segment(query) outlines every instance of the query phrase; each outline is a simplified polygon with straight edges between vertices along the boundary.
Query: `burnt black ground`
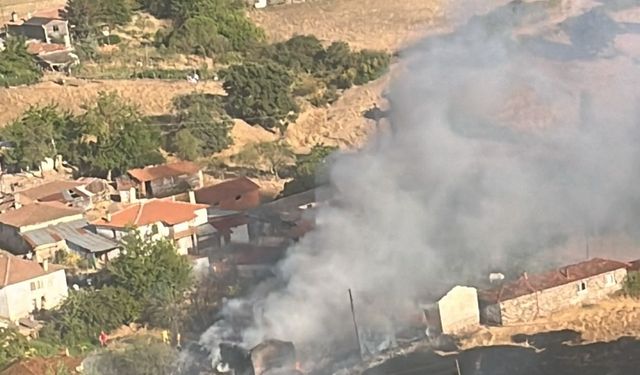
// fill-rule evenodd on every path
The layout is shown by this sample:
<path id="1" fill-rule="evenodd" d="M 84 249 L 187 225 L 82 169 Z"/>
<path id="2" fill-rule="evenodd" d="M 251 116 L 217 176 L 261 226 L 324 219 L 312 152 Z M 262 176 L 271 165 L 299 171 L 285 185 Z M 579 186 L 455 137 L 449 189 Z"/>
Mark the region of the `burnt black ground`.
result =
<path id="1" fill-rule="evenodd" d="M 523 338 L 535 347 L 527 348 L 516 346 L 499 346 L 475 348 L 453 355 L 444 357 L 431 352 L 418 352 L 405 356 L 394 358 L 378 366 L 364 372 L 365 375 L 457 375 L 455 360 L 459 361 L 461 375 L 612 375 L 627 375 L 640 374 L 640 340 L 629 337 L 606 343 L 579 344 L 579 334 L 571 331 L 561 331 L 540 334 L 527 337 L 522 336 L 514 337 L 514 341 L 523 342 Z"/>

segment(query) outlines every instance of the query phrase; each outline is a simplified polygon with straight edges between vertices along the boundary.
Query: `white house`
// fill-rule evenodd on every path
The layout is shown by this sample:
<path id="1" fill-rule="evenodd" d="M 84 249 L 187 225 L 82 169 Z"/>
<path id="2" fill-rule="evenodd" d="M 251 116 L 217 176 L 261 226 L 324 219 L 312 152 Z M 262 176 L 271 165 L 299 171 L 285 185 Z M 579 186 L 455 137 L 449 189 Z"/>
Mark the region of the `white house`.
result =
<path id="1" fill-rule="evenodd" d="M 97 233 L 106 237 L 119 240 L 132 228 L 136 228 L 142 236 L 148 236 L 153 239 L 167 238 L 173 241 L 181 255 L 185 255 L 197 249 L 198 245 L 197 228 L 204 225 L 208 225 L 207 205 L 205 205 L 154 199 L 136 203 L 92 223 L 96 228 Z"/>
<path id="2" fill-rule="evenodd" d="M 61 303 L 68 296 L 68 291 L 65 272 L 63 268 L 53 265 L 49 265 L 46 260 L 41 264 L 34 261 L 25 260 L 4 252 L 0 254 L 0 317 L 14 321 L 27 316 L 36 309 L 50 309 Z"/>

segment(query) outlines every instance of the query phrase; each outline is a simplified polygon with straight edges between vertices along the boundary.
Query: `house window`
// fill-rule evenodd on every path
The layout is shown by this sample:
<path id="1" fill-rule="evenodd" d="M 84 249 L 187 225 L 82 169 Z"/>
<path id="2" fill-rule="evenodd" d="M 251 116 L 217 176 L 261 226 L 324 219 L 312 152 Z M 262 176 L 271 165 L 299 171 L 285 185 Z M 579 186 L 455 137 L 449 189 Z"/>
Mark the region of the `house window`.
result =
<path id="1" fill-rule="evenodd" d="M 615 277 L 612 273 L 610 273 L 605 275 L 605 284 L 606 286 L 610 286 L 615 285 L 616 282 Z"/>
<path id="2" fill-rule="evenodd" d="M 36 284 L 35 282 L 31 282 L 30 285 L 30 289 L 31 291 L 35 291 L 36 289 Z"/>
<path id="3" fill-rule="evenodd" d="M 587 288 L 587 286 L 586 281 L 581 281 L 578 285 L 578 293 L 582 293 L 586 292 Z"/>
<path id="4" fill-rule="evenodd" d="M 52 28 L 53 32 L 57 32 L 55 33 L 59 32 L 59 26 L 57 25 L 53 25 Z"/>
<path id="5" fill-rule="evenodd" d="M 37 285 L 38 289 L 42 289 L 44 286 L 44 282 L 41 280 L 40 279 L 37 283 Z"/>
<path id="6" fill-rule="evenodd" d="M 157 224 L 153 224 L 151 227 L 151 231 L 153 235 L 158 234 L 159 232 L 158 226 Z"/>

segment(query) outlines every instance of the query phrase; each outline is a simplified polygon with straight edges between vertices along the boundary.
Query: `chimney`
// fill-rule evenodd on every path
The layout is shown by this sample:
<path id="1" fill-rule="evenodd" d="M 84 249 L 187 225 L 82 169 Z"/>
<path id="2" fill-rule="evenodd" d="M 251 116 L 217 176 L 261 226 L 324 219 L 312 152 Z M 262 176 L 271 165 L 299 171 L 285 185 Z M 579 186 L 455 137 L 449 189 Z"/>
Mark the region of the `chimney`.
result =
<path id="1" fill-rule="evenodd" d="M 129 203 L 136 203 L 137 201 L 137 193 L 135 187 L 131 187 L 129 190 Z"/>
<path id="2" fill-rule="evenodd" d="M 44 259 L 42 263 L 42 267 L 45 272 L 48 272 L 49 269 L 48 264 L 48 259 Z"/>
<path id="3" fill-rule="evenodd" d="M 523 272 L 522 277 L 524 280 L 528 280 L 528 276 L 527 272 Z"/>
<path id="4" fill-rule="evenodd" d="M 196 204 L 195 192 L 192 190 L 191 189 L 188 193 L 189 199 L 189 203 L 194 204 Z"/>
<path id="5" fill-rule="evenodd" d="M 111 214 L 112 213 L 108 212 L 107 211 L 105 219 L 107 222 L 111 222 L 112 219 Z"/>
<path id="6" fill-rule="evenodd" d="M 18 22 L 18 16 L 17 11 L 16 13 L 15 11 L 11 13 L 11 22 L 16 23 Z"/>

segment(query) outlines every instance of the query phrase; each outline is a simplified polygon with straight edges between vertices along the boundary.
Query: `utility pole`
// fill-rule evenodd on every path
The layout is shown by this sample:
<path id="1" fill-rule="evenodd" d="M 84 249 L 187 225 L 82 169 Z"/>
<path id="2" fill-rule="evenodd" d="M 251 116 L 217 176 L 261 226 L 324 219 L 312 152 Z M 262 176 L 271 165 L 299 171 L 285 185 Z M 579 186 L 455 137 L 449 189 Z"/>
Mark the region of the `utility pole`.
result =
<path id="1" fill-rule="evenodd" d="M 359 332 L 356 319 L 354 305 L 351 288 L 347 290 L 349 295 L 351 312 L 354 325 L 356 338 L 358 347 L 358 351 L 360 356 L 361 362 L 363 359 L 361 342 L 360 341 Z"/>

